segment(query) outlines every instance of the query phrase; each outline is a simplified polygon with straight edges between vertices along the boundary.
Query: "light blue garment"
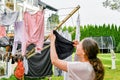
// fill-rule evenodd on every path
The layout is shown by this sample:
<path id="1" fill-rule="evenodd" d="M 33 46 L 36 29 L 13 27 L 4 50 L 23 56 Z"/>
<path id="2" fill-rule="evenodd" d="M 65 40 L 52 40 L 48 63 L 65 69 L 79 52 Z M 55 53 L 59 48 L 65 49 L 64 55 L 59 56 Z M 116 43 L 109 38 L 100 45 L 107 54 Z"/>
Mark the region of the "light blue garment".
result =
<path id="1" fill-rule="evenodd" d="M 9 13 L 8 13 L 4 14 L 6 13 L 2 14 L 1 15 L 0 19 L 1 17 L 0 21 L 0 24 L 5 26 L 9 26 L 13 24 L 15 21 L 16 23 L 16 21 L 18 18 L 19 12 L 11 12 Z"/>
<path id="2" fill-rule="evenodd" d="M 26 74 L 28 74 L 28 62 L 25 56 L 23 62 L 23 63 L 25 71 L 23 72 Z"/>

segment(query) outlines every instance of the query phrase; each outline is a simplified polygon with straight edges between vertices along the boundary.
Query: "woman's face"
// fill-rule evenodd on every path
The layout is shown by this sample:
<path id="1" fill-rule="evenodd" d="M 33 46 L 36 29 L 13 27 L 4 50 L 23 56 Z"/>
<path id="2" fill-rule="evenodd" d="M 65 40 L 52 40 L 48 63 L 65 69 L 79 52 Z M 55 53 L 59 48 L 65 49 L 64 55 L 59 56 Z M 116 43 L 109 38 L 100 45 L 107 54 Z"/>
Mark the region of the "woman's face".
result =
<path id="1" fill-rule="evenodd" d="M 82 42 L 78 42 L 80 43 L 78 44 L 76 49 L 76 53 L 79 57 L 83 57 L 84 55 L 84 51 L 82 46 Z"/>

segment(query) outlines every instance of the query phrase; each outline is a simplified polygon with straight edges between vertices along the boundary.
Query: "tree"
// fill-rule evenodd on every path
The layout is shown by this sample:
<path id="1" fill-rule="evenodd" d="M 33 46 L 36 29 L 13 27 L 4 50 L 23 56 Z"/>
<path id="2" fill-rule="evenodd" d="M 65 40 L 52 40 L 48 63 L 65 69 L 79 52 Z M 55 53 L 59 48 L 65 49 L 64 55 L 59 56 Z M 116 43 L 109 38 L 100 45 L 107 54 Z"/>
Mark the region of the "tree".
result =
<path id="1" fill-rule="evenodd" d="M 110 9 L 120 11 L 120 0 L 107 0 L 103 2 L 103 6 L 106 8 L 108 8 L 109 6 Z"/>
<path id="2" fill-rule="evenodd" d="M 59 18 L 58 14 L 52 14 L 47 20 L 47 29 L 53 30 L 51 29 L 53 29 L 58 25 L 60 21 L 59 22 Z"/>

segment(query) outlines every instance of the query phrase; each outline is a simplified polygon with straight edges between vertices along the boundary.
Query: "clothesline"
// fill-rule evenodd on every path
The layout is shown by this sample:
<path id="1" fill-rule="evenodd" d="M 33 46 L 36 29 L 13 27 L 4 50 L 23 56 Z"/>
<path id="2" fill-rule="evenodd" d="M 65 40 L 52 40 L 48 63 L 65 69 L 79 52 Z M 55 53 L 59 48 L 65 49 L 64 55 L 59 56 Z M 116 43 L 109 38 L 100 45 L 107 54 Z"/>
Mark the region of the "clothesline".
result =
<path id="1" fill-rule="evenodd" d="M 26 25 L 23 25 L 21 24 L 20 25 L 18 23 L 21 23 L 19 22 L 17 23 L 17 22 L 15 22 L 16 20 L 13 21 L 13 22 L 10 23 L 12 23 L 15 22 L 15 26 L 14 26 L 14 29 L 16 32 L 20 32 L 19 35 L 16 35 L 16 33 L 15 33 L 15 35 L 14 35 L 14 43 L 15 43 L 15 45 L 16 45 L 17 42 L 17 45 L 18 45 L 17 41 L 20 41 L 23 47 L 23 44 L 22 43 L 25 42 L 25 45 L 24 44 L 25 48 L 24 48 L 25 50 L 23 51 L 28 50 L 26 49 L 28 46 L 27 44 L 30 44 L 30 43 L 27 43 L 27 40 L 29 40 L 29 42 L 31 41 L 31 43 L 32 43 L 38 46 L 34 48 L 30 52 L 28 52 L 28 54 L 26 55 L 27 56 L 27 58 L 30 58 L 31 57 L 33 58 L 32 56 L 35 55 L 38 52 L 34 53 L 35 50 L 37 49 L 40 50 L 41 49 L 40 46 L 39 47 L 37 43 L 34 43 L 34 42 L 36 42 L 36 41 L 33 41 L 33 39 L 39 41 L 41 40 L 42 41 L 42 39 L 43 39 L 44 42 L 44 38 L 41 39 L 38 39 L 38 40 L 35 38 L 36 36 L 34 36 L 32 35 L 32 37 L 30 36 L 31 37 L 26 40 L 26 41 L 22 41 L 23 39 L 22 40 L 20 39 L 20 36 L 25 36 L 24 38 L 26 38 L 28 36 L 22 35 L 23 32 L 22 32 L 22 29 L 20 29 L 21 28 L 21 25 L 26 27 L 30 29 L 28 31 L 31 31 L 31 33 L 33 32 L 34 33 L 34 31 L 32 29 L 36 29 L 37 31 L 40 31 L 40 28 L 36 27 L 37 26 L 35 22 L 38 22 L 34 20 L 33 20 L 33 18 L 30 18 L 31 17 L 31 14 L 29 14 L 29 13 L 25 12 L 25 14 L 24 14 L 24 20 Z M 75 9 L 70 12 L 70 14 L 67 15 L 56 27 L 54 30 L 56 30 L 60 27 L 80 8 L 80 6 L 77 6 Z M 36 13 L 37 15 L 41 16 L 42 18 L 40 18 L 41 19 L 41 22 L 44 22 L 44 16 L 43 15 L 38 15 L 41 14 L 42 12 L 40 12 L 40 11 Z M 51 46 L 49 45 L 45 47 L 43 47 L 43 49 L 41 51 L 44 51 L 46 49 Z M 46 41 L 48 39 L 49 35 L 45 38 Z M 15 50 L 17 50 L 17 48 L 18 46 L 16 47 L 16 46 L 12 45 L 13 47 L 15 47 L 16 49 Z M 14 16 L 12 20 L 9 19 L 11 22 L 12 20 L 15 19 L 15 17 Z M 31 25 L 32 21 L 34 26 L 31 27 Z M 6 25 L 12 25 L 8 22 L 8 19 L 6 23 L 8 22 L 9 24 Z M 43 37 L 45 36 L 42 34 L 39 33 L 39 35 L 42 35 Z M 21 48 L 21 51 L 23 53 L 22 50 L 23 48 Z M 16 15 L 16 19 L 18 15 Z M 40 27 L 41 27 L 41 25 L 44 25 L 40 23 L 41 24 Z M 63 39 L 59 39 L 59 40 L 63 40 Z M 39 22 L 40 20 L 38 20 L 38 18 L 37 19 Z M 33 38 L 30 40 L 30 38 Z M 16 42 L 15 42 L 15 39 L 16 39 Z M 63 44 L 60 44 L 64 46 Z M 72 49 L 69 49 L 69 50 L 72 50 Z M 43 44 L 41 43 L 40 45 Z M 43 29 L 44 27 L 42 27 Z M 24 30 L 26 30 L 25 28 Z M 63 42 L 65 42 L 64 40 Z M 7 56 L 8 58 L 9 56 Z M 42 32 L 43 30 L 41 31 Z M 27 32 L 27 31 L 24 31 Z M 43 63 L 46 64 L 46 63 Z M 27 14 L 25 15 L 25 14 Z M 5 15 L 5 16 L 7 16 Z M 30 20 L 30 19 L 32 19 Z M 28 21 L 30 21 L 28 22 Z M 72 45 L 72 46 L 74 46 Z M 35 49 L 35 48 L 37 48 Z M 45 68 L 43 67 L 43 68 Z M 62 9 L 61 9 L 62 10 Z M 34 16 L 35 17 L 35 16 Z M 32 20 L 33 20 L 33 21 Z M 35 22 L 34 21 L 35 21 Z M 30 26 L 30 27 L 29 27 Z M 17 36 L 17 37 L 16 36 Z M 58 38 L 57 39 L 58 39 Z M 21 41 L 20 41 L 21 40 Z M 32 42 L 33 41 L 33 42 Z M 72 43 L 72 42 L 71 42 Z M 38 49 L 39 48 L 39 49 Z M 63 51 L 63 50 L 62 50 Z M 12 52 L 13 53 L 13 52 Z M 41 60 L 42 61 L 42 60 Z M 52 70 L 52 69 L 51 70 Z"/>
<path id="2" fill-rule="evenodd" d="M 76 7 L 67 7 L 65 8 L 60 8 L 57 10 L 63 10 L 70 9 L 74 9 Z"/>
<path id="3" fill-rule="evenodd" d="M 59 25 L 52 30 L 56 30 L 62 26 L 62 24 L 64 24 L 76 11 L 79 10 L 80 6 L 78 5 L 77 7 L 70 12 L 70 14 L 65 17 L 65 18 L 58 24 Z M 28 58 L 32 57 L 32 56 L 36 54 L 37 53 L 35 53 L 31 55 L 27 55 Z M 49 35 L 45 38 L 45 41 L 48 39 Z M 42 49 L 42 50 L 46 49 L 46 47 Z M 34 49 L 30 50 L 33 51 L 34 51 Z M 51 45 L 46 46 L 49 47 Z M 30 54 L 29 52 L 28 54 Z M 30 56 L 31 57 L 29 57 L 29 56 Z"/>
<path id="4" fill-rule="evenodd" d="M 59 17 L 63 17 L 68 15 L 70 14 L 62 14 L 64 15 L 59 15 Z M 50 18 L 48 17 L 50 16 L 46 17 L 44 18 Z"/>
<path id="5" fill-rule="evenodd" d="M 34 54 L 35 50 L 36 49 L 32 49 L 29 53 L 28 52 L 26 56 L 28 59 L 36 54 L 35 52 Z M 41 51 L 45 51 L 44 50 L 50 47 L 50 45 L 48 45 L 44 47 Z M 75 32 L 75 30 L 71 32 L 71 33 Z M 33 54 L 32 55 L 32 53 L 33 53 Z"/>
<path id="6" fill-rule="evenodd" d="M 54 30 L 57 30 L 60 26 L 61 28 L 61 25 L 65 23 L 76 11 L 81 7 L 79 6 L 77 6 L 74 10 L 70 12 L 71 13 L 67 15 L 58 25 Z M 45 39 L 45 42 L 47 40 L 49 36 L 48 35 Z M 8 25 L 12 23 L 14 22 L 12 22 L 8 24 L 6 25 Z M 16 13 L 14 14 L 17 16 Z M 16 18 L 17 18 L 18 17 L 16 17 Z M 14 21 L 15 21 L 15 20 L 14 19 Z M 7 22 L 6 21 L 6 23 L 7 23 Z M 21 24 L 20 23 L 20 25 L 21 25 Z M 16 28 L 17 28 L 17 27 L 16 26 Z M 44 48 L 43 49 L 44 51 Z"/>
<path id="7" fill-rule="evenodd" d="M 81 6 L 77 6 L 75 9 L 70 12 L 70 14 L 65 17 L 58 25 L 59 26 L 55 26 L 57 27 L 53 30 L 56 30 L 62 26 L 62 24 L 63 24 L 76 12 L 80 7 Z M 31 59 L 30 57 L 35 58 L 34 60 L 37 58 L 33 57 L 31 57 L 37 53 L 34 53 L 35 49 L 34 47 L 30 52 L 29 51 L 27 55 L 26 55 L 29 60 Z M 44 48 L 40 51 L 43 51 L 49 47 L 51 46 L 49 45 L 45 47 L 42 47 Z M 49 36 L 49 35 L 45 38 L 46 41 L 47 39 Z M 60 39 L 58 40 L 62 40 L 64 39 Z M 61 44 L 61 45 L 65 46 L 62 44 Z M 68 49 L 71 50 L 73 49 Z M 44 64 L 46 64 L 45 62 Z M 57 39 L 58 39 L 58 38 L 57 37 Z M 63 42 L 64 42 L 64 41 L 63 40 Z M 73 46 L 73 45 L 72 44 L 72 46 Z M 58 50 L 57 49 L 57 51 L 58 51 Z M 63 51 L 63 50 L 62 49 L 62 51 Z M 38 53 L 38 55 L 39 55 L 39 54 Z M 41 61 L 42 61 L 42 60 L 41 59 Z M 43 68 L 44 68 L 44 67 L 43 66 Z M 51 68 L 51 70 L 52 70 L 52 69 Z M 29 59 L 29 58 L 30 58 L 30 59 Z"/>

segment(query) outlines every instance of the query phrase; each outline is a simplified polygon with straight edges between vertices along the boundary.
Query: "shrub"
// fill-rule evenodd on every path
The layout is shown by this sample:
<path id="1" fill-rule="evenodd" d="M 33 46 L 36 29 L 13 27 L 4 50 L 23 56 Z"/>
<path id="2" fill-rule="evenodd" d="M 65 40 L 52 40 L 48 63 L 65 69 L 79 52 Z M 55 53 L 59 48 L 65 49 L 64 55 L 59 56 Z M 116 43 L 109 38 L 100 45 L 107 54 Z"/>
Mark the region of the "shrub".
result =
<path id="1" fill-rule="evenodd" d="M 120 52 L 120 41 L 116 48 L 116 52 Z"/>

